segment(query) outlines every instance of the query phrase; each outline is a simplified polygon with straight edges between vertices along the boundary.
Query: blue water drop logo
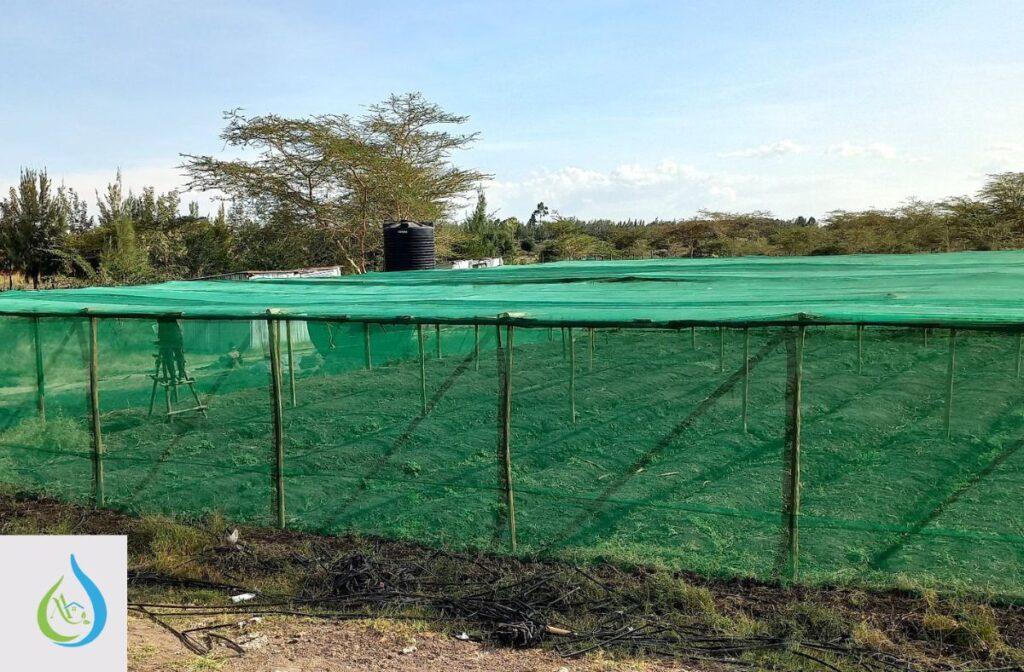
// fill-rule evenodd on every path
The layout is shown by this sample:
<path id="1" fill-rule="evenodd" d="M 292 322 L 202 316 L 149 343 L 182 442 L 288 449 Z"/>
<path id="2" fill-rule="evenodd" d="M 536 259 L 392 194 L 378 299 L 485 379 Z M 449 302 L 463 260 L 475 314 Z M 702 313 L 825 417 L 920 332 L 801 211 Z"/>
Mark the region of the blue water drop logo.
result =
<path id="1" fill-rule="evenodd" d="M 37 611 L 37 623 L 43 635 L 59 646 L 68 647 L 80 647 L 90 643 L 100 635 L 106 625 L 107 617 L 107 607 L 105 599 L 96 584 L 80 567 L 74 554 L 70 554 L 70 565 L 73 575 L 84 592 L 84 596 L 77 596 L 65 582 L 66 577 L 62 575 L 45 594 L 39 604 Z"/>

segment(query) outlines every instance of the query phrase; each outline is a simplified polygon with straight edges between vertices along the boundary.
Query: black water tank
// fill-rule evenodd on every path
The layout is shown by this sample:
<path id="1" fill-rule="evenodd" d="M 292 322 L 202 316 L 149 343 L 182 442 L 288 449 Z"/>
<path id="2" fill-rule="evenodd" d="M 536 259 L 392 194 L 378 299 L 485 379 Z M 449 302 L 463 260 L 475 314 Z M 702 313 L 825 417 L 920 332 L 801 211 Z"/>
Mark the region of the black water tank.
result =
<path id="1" fill-rule="evenodd" d="M 383 231 L 384 241 L 384 271 L 418 270 L 435 268 L 435 235 L 433 222 L 417 222 L 402 220 L 402 221 L 385 222 Z"/>

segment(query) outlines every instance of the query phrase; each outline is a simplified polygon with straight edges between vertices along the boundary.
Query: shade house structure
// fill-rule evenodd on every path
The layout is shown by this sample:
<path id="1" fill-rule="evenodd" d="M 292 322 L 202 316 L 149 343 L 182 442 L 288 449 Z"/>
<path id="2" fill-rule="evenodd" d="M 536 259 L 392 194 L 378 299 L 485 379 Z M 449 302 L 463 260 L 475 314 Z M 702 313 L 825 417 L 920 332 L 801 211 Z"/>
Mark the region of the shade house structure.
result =
<path id="1" fill-rule="evenodd" d="M 0 330 L 8 353 L 0 365 L 0 482 L 11 488 L 130 512 L 194 518 L 217 511 L 238 522 L 412 540 L 428 546 L 559 558 L 659 565 L 721 577 L 876 586 L 914 585 L 1019 597 L 1024 595 L 1024 388 L 1021 377 L 1024 324 L 1024 252 L 968 252 L 947 254 L 576 262 L 457 271 L 431 270 L 323 278 L 169 282 L 155 285 L 5 293 L 0 296 Z M 233 339 L 230 323 L 265 322 L 260 338 Z M 189 341 L 204 323 L 202 349 Z"/>

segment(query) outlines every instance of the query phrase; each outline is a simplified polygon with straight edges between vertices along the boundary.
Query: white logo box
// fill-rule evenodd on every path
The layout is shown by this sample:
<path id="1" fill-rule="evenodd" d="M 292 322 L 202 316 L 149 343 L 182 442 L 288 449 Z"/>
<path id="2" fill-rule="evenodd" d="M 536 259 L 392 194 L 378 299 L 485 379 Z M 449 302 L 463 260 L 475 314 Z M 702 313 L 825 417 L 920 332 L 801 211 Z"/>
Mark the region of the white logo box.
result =
<path id="1" fill-rule="evenodd" d="M 6 669 L 45 672 L 114 672 L 127 669 L 127 536 L 107 536 L 11 535 L 0 537 L 0 644 Z"/>

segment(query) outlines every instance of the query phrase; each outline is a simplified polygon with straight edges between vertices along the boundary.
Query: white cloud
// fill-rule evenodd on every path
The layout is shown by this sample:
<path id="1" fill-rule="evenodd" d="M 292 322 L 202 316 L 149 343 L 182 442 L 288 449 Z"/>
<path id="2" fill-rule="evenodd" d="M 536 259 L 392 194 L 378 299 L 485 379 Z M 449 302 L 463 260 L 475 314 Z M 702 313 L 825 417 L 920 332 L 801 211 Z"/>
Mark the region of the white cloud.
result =
<path id="1" fill-rule="evenodd" d="M 860 157 L 875 158 L 879 158 L 889 160 L 895 159 L 899 157 L 897 151 L 891 146 L 881 143 L 858 144 L 843 141 L 845 142 L 830 145 L 825 151 L 826 155 L 847 158 L 856 158 Z"/>
<path id="2" fill-rule="evenodd" d="M 507 215 L 527 213 L 539 200 L 566 214 L 587 217 L 650 217 L 652 212 L 668 216 L 705 207 L 727 208 L 737 197 L 736 189 L 742 178 L 704 172 L 691 165 L 666 160 L 655 164 L 625 164 L 605 171 L 572 167 L 536 172 L 520 180 L 495 180 L 485 185 L 489 201 Z"/>
<path id="3" fill-rule="evenodd" d="M 993 145 L 984 148 L 984 155 L 996 169 L 1015 169 L 1020 170 L 1024 165 L 1024 144 L 1020 143 L 1002 143 Z"/>
<path id="4" fill-rule="evenodd" d="M 574 166 L 536 172 L 519 179 L 500 179 L 485 185 L 489 206 L 504 216 L 526 218 L 539 201 L 563 215 L 583 218 L 644 219 L 687 217 L 702 209 L 737 212 L 768 211 L 781 217 L 814 216 L 821 218 L 832 209 L 858 210 L 871 207 L 892 208 L 911 196 L 929 200 L 974 190 L 978 182 L 965 172 L 956 172 L 939 165 L 917 166 L 902 154 L 879 165 L 866 160 L 829 160 L 821 149 L 812 153 L 792 170 L 757 170 L 726 172 L 670 161 L 655 163 L 632 163 L 605 170 Z"/>
<path id="5" fill-rule="evenodd" d="M 765 158 L 774 157 L 792 154 L 799 154 L 807 151 L 806 147 L 797 143 L 790 139 L 783 139 L 783 140 L 768 144 L 764 144 L 754 147 L 727 152 L 718 154 L 723 158 Z"/>
<path id="6" fill-rule="evenodd" d="M 844 158 L 861 158 L 889 160 L 897 160 L 913 163 L 925 161 L 924 157 L 909 156 L 899 151 L 890 145 L 879 142 L 863 143 L 856 143 L 846 141 L 829 145 L 823 150 L 825 156 Z M 813 148 L 799 144 L 789 138 L 777 142 L 721 153 L 717 156 L 724 158 L 769 158 L 797 154 L 802 154 Z"/>

